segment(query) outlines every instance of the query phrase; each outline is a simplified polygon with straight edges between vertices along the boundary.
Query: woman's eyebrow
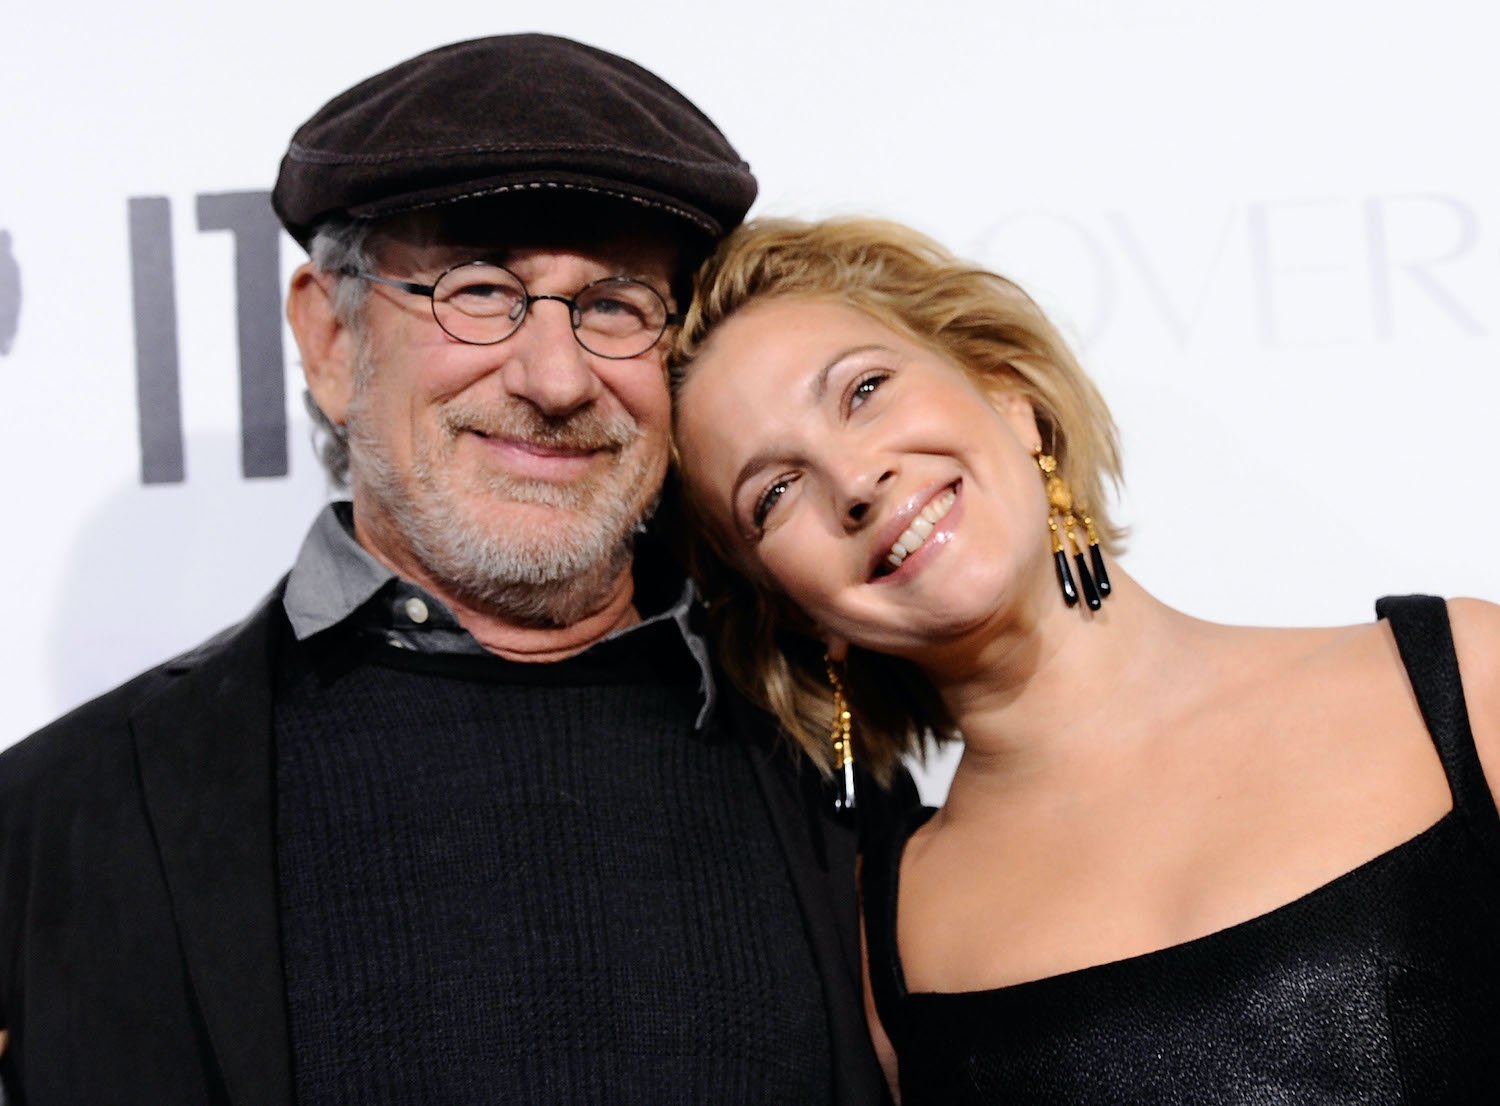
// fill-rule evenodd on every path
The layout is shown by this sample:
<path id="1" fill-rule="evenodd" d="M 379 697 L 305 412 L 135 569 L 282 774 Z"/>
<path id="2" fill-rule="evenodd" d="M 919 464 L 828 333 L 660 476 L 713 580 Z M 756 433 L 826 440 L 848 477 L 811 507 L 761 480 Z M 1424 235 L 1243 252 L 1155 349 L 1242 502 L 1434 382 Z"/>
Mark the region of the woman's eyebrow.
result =
<path id="1" fill-rule="evenodd" d="M 874 350 L 885 352 L 893 352 L 886 347 L 875 343 L 871 343 L 846 349 L 838 353 L 819 371 L 811 382 L 809 388 L 813 403 L 821 402 L 826 393 L 828 379 L 832 371 L 842 362 L 848 358 L 857 354 Z"/>

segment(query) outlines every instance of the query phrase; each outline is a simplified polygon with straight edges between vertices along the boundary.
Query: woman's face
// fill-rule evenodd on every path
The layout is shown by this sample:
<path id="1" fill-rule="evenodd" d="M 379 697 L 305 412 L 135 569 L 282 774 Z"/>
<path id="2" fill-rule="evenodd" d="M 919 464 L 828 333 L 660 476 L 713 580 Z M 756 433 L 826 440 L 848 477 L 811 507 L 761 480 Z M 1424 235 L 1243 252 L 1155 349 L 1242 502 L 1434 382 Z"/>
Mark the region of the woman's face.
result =
<path id="1" fill-rule="evenodd" d="M 686 491 L 725 536 L 742 569 L 766 580 L 803 609 L 838 655 L 845 642 L 915 660 L 941 652 L 1005 615 L 1006 607 L 1051 571 L 1043 485 L 1031 456 L 1039 437 L 1030 404 L 1016 394 L 989 397 L 949 359 L 905 338 L 856 308 L 829 300 L 776 300 L 752 305 L 735 314 L 714 333 L 678 395 L 677 427 Z"/>

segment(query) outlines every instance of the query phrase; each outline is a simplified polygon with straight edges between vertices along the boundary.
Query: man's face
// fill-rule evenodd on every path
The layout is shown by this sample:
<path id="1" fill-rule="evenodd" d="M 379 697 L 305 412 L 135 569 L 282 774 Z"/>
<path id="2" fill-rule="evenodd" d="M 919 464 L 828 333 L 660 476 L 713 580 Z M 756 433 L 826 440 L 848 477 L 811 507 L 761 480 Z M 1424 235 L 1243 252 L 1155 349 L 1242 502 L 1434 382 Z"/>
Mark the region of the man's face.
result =
<path id="1" fill-rule="evenodd" d="M 568 625 L 592 611 L 629 565 L 631 534 L 654 506 L 666 470 L 670 416 L 660 345 L 626 361 L 605 359 L 583 349 L 572 334 L 568 307 L 555 301 L 534 302 L 518 332 L 489 347 L 462 344 L 439 328 L 424 297 L 372 283 L 364 317 L 347 417 L 356 526 L 358 538 L 401 574 L 442 593 L 534 625 Z M 624 275 L 647 282 L 668 298 L 676 248 L 662 242 L 620 238 L 586 246 L 489 249 L 398 241 L 381 248 L 378 272 L 399 279 L 431 284 L 448 267 L 480 257 L 502 263 L 521 278 L 532 295 L 572 296 L 592 281 Z"/>

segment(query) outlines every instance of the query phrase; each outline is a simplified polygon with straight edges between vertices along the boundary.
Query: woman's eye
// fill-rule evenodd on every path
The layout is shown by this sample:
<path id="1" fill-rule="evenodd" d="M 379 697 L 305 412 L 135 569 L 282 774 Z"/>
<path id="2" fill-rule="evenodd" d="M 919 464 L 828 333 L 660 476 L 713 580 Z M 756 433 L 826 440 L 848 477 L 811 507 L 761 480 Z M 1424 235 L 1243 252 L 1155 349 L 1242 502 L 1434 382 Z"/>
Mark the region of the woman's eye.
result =
<path id="1" fill-rule="evenodd" d="M 872 373 L 859 380 L 851 391 L 848 406 L 851 412 L 863 404 L 888 378 L 888 373 Z"/>
<path id="2" fill-rule="evenodd" d="M 793 477 L 784 477 L 778 479 L 763 491 L 755 503 L 752 513 L 752 520 L 757 530 L 763 529 L 768 515 L 782 496 L 788 489 L 793 481 Z"/>

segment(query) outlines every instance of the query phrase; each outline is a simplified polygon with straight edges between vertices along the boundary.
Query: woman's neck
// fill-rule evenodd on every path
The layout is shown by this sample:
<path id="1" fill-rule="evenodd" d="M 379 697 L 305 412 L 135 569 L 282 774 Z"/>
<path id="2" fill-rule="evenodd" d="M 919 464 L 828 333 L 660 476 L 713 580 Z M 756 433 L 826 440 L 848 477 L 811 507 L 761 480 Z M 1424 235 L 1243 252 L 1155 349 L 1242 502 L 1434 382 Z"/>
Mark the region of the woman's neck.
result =
<path id="1" fill-rule="evenodd" d="M 1156 600 L 1122 570 L 1111 567 L 1113 591 L 1097 614 L 1066 607 L 1054 589 L 1037 597 L 1037 602 L 1011 614 L 976 645 L 973 641 L 922 662 L 964 738 L 965 750 L 948 801 L 962 803 L 971 791 L 1013 791 L 1055 779 L 1076 779 L 1082 774 L 1109 771 L 1113 757 L 1140 732 L 1137 720 L 1171 710 L 1173 696 L 1190 697 L 1196 690 L 1184 684 L 1183 659 L 1193 657 L 1192 642 L 1217 629 L 1182 615 Z"/>

